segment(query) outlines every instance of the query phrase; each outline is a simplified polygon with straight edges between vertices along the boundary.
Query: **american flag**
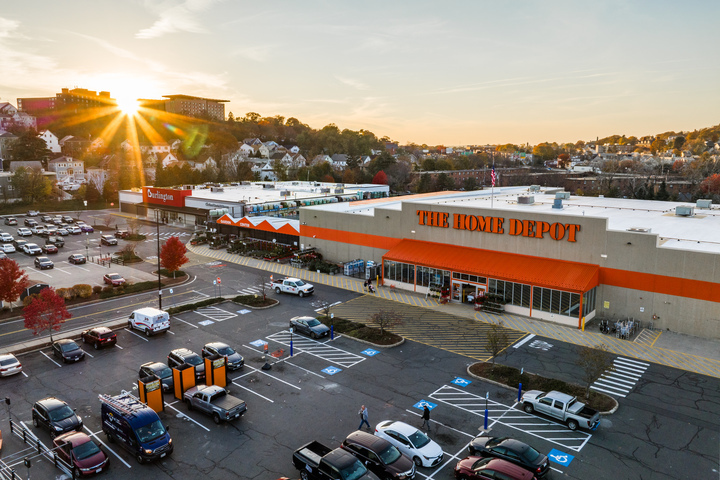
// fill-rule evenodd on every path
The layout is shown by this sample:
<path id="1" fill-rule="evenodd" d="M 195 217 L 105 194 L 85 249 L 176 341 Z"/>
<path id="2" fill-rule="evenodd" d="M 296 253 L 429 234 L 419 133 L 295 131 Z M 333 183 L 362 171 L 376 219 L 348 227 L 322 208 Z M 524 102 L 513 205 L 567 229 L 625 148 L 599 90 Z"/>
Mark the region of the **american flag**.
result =
<path id="1" fill-rule="evenodd" d="M 492 167 L 491 176 L 491 182 L 493 187 L 495 186 L 496 180 L 496 174 L 494 166 Z"/>

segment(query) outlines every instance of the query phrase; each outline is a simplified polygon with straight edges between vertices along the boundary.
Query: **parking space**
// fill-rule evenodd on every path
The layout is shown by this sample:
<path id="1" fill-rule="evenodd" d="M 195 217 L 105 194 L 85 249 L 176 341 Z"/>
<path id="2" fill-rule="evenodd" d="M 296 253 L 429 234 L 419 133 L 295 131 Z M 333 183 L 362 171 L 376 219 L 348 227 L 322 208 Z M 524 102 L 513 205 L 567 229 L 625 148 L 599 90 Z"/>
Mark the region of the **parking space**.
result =
<path id="1" fill-rule="evenodd" d="M 287 330 L 267 336 L 266 338 L 281 345 L 286 346 L 289 350 L 292 339 L 293 349 L 299 353 L 306 353 L 317 358 L 340 366 L 345 368 L 349 368 L 363 361 L 367 358 L 335 347 L 328 342 L 329 339 L 325 341 L 319 341 L 304 337 L 297 334 L 292 334 Z"/>

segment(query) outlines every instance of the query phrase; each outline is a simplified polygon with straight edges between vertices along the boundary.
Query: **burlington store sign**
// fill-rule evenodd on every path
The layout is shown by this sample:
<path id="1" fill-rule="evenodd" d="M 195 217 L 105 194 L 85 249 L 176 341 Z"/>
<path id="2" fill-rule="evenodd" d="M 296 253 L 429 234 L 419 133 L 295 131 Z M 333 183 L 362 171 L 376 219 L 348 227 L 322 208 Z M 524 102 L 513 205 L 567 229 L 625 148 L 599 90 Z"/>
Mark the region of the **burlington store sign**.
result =
<path id="1" fill-rule="evenodd" d="M 548 236 L 556 241 L 565 240 L 569 242 L 576 242 L 581 226 L 577 224 L 566 224 L 558 222 L 553 223 L 542 221 L 507 219 L 502 217 L 469 215 L 456 213 L 451 215 L 446 212 L 441 212 L 417 210 L 417 214 L 419 218 L 419 225 L 444 228 L 452 228 L 460 230 L 466 230 L 497 234 L 505 234 L 535 238 L 544 238 Z"/>

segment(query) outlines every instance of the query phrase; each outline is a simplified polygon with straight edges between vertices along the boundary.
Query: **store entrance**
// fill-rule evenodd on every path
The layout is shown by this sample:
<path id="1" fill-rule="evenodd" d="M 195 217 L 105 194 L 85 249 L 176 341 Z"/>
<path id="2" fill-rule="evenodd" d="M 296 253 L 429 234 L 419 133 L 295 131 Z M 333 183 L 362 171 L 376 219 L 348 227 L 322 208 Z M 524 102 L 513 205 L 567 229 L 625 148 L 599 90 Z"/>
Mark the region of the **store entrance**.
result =
<path id="1" fill-rule="evenodd" d="M 485 287 L 472 284 L 455 281 L 453 281 L 452 288 L 452 298 L 454 302 L 474 304 L 477 297 L 484 297 Z"/>

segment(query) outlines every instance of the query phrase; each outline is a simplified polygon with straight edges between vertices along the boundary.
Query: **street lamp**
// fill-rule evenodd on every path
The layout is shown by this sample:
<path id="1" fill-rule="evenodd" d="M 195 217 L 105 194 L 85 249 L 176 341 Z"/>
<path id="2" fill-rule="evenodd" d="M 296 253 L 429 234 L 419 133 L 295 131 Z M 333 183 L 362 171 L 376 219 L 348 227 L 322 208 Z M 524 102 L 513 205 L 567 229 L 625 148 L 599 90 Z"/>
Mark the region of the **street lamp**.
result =
<path id="1" fill-rule="evenodd" d="M 158 293 L 159 309 L 162 309 L 162 289 L 160 269 L 160 235 L 159 222 L 158 211 L 156 208 L 155 213 L 156 220 L 157 246 L 157 265 L 158 287 Z"/>
<path id="2" fill-rule="evenodd" d="M 86 258 L 89 258 L 89 232 L 85 232 L 86 234 Z"/>

